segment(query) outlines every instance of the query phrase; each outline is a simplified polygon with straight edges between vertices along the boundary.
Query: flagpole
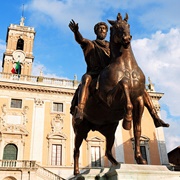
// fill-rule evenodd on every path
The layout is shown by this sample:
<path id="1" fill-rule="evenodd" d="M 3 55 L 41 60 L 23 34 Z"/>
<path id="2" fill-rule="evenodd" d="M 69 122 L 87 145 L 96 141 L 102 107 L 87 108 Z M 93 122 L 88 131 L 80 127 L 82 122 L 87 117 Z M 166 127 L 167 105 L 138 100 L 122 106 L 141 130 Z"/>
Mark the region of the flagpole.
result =
<path id="1" fill-rule="evenodd" d="M 20 77 L 20 62 L 18 60 L 18 80 Z"/>
<path id="2" fill-rule="evenodd" d="M 18 56 L 18 63 L 17 61 L 18 65 L 18 80 L 20 77 L 20 65 L 21 67 L 20 62 L 20 56 Z"/>

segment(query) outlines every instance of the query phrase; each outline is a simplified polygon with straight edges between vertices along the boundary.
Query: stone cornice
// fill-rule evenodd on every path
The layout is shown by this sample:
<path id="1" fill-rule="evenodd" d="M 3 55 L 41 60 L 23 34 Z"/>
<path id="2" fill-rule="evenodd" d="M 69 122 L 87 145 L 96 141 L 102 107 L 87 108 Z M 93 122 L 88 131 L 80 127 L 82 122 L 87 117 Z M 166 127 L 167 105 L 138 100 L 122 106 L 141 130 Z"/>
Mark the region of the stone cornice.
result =
<path id="1" fill-rule="evenodd" d="M 72 89 L 69 89 L 57 87 L 52 87 L 37 85 L 31 85 L 21 84 L 15 83 L 17 84 L 9 83 L 2 83 L 1 81 L 0 85 L 0 89 L 8 90 L 12 90 L 23 91 L 39 93 L 56 94 L 61 94 L 70 95 L 70 96 L 74 95 L 74 91 L 76 90 Z"/>
<path id="2" fill-rule="evenodd" d="M 151 97 L 151 98 L 155 99 L 159 99 L 157 100 L 161 99 L 164 94 L 164 93 L 155 92 L 147 91 Z"/>

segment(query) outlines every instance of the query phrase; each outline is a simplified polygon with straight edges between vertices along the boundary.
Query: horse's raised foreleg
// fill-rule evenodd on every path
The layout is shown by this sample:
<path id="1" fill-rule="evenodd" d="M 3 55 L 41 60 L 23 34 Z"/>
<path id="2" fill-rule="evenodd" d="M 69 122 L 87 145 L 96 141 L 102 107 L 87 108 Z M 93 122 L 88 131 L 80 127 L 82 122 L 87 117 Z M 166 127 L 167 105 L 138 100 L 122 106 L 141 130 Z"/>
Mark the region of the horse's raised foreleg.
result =
<path id="1" fill-rule="evenodd" d="M 169 124 L 164 122 L 158 115 L 158 113 L 156 109 L 155 108 L 150 96 L 146 90 L 145 88 L 144 93 L 144 97 L 143 95 L 144 99 L 145 105 L 147 108 L 153 119 L 155 127 L 169 127 Z"/>
<path id="2" fill-rule="evenodd" d="M 138 165 L 139 164 L 147 164 L 146 160 L 144 159 L 143 159 L 140 149 L 140 144 L 141 128 L 141 122 L 142 116 L 144 109 L 144 102 L 143 97 L 139 96 L 141 97 L 138 97 L 134 104 L 133 117 L 133 125 L 134 129 L 135 145 L 135 159 Z"/>
<path id="3" fill-rule="evenodd" d="M 126 104 L 127 102 L 126 108 L 126 112 L 125 116 L 123 120 L 123 124 L 122 125 L 124 129 L 129 130 L 131 129 L 132 118 L 132 114 L 133 106 L 131 102 L 129 90 L 128 84 L 124 83 L 123 86 L 126 98 Z"/>

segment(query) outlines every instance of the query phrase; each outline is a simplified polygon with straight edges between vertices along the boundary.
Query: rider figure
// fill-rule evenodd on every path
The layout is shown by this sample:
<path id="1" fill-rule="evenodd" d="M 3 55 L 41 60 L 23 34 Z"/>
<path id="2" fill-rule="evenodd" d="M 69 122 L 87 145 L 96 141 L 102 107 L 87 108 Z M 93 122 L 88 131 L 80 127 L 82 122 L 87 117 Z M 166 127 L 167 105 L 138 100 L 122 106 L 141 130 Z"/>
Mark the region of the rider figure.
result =
<path id="1" fill-rule="evenodd" d="M 70 29 L 74 32 L 75 39 L 80 45 L 84 53 L 85 60 L 87 65 L 87 69 L 86 73 L 82 76 L 81 83 L 78 94 L 78 106 L 76 106 L 75 113 L 75 120 L 78 124 L 79 123 L 83 120 L 83 111 L 87 100 L 89 95 L 89 86 L 93 79 L 97 78 L 100 73 L 109 63 L 110 59 L 110 55 L 109 42 L 105 40 L 107 34 L 108 28 L 107 24 L 103 22 L 101 22 L 97 23 L 94 27 L 94 31 L 96 35 L 96 40 L 93 40 L 93 41 L 83 38 L 79 31 L 79 27 L 77 22 L 76 24 L 74 20 L 72 20 L 69 24 Z"/>
<path id="2" fill-rule="evenodd" d="M 76 95 L 78 100 L 78 101 L 77 105 L 73 111 L 73 107 L 71 107 L 71 112 L 73 115 L 76 123 L 79 124 L 83 119 L 83 111 L 87 100 L 89 95 L 89 86 L 93 79 L 98 78 L 99 75 L 102 70 L 109 64 L 110 60 L 110 53 L 109 42 L 105 40 L 107 34 L 108 28 L 107 24 L 103 22 L 101 22 L 97 23 L 94 27 L 94 31 L 96 35 L 96 40 L 91 41 L 91 40 L 86 39 L 80 34 L 79 29 L 78 23 L 76 23 L 73 19 L 69 24 L 70 29 L 74 32 L 75 39 L 80 45 L 83 51 L 85 59 L 87 65 L 87 69 L 86 73 L 82 76 L 81 83 L 77 90 L 75 94 L 72 102 L 72 106 L 73 106 L 73 101 L 76 101 Z M 145 89 L 144 92 L 144 96 L 145 104 L 153 118 L 155 126 L 158 127 L 162 126 L 163 127 L 169 127 L 169 124 L 165 123 L 164 121 L 160 119 L 155 108 L 153 104 L 150 96 Z"/>

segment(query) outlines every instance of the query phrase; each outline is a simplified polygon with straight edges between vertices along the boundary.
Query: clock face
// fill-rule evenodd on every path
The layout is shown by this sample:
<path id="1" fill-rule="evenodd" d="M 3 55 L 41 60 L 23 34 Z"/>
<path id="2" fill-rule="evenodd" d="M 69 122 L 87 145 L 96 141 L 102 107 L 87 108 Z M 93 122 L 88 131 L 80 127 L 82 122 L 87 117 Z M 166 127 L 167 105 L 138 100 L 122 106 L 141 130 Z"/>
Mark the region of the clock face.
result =
<path id="1" fill-rule="evenodd" d="M 13 57 L 15 61 L 17 61 L 22 62 L 25 58 L 25 53 L 21 50 L 17 50 L 13 52 Z"/>

